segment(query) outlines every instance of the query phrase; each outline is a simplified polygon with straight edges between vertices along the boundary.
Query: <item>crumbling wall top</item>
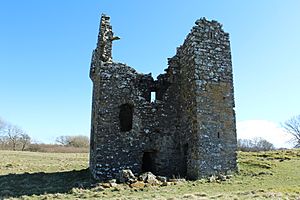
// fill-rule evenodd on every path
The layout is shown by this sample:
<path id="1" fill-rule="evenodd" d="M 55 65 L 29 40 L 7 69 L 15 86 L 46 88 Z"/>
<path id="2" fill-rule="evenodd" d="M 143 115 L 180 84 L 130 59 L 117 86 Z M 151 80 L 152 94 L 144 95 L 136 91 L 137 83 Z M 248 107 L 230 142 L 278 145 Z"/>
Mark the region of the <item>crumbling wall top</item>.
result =
<path id="1" fill-rule="evenodd" d="M 222 26 L 223 25 L 215 20 L 210 20 L 212 21 L 207 20 L 204 16 L 203 18 L 201 18 L 195 21 L 195 24 L 200 27 L 210 26 L 208 27 L 218 29 L 222 31 L 223 31 Z"/>
<path id="2" fill-rule="evenodd" d="M 98 52 L 100 55 L 100 60 L 105 62 L 112 61 L 112 41 L 120 39 L 119 37 L 114 37 L 114 34 L 112 30 L 112 26 L 110 24 L 110 17 L 104 14 L 103 13 L 101 17 L 100 28 L 98 38 L 97 49 L 95 50 L 100 52 Z"/>

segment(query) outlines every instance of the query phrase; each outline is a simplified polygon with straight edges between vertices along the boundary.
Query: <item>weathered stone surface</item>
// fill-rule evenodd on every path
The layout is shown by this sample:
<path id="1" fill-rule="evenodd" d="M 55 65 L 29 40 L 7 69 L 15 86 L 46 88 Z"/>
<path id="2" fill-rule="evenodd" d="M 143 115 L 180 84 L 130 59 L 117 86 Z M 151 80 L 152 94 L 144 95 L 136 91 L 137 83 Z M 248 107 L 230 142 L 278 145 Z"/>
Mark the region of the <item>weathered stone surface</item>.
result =
<path id="1" fill-rule="evenodd" d="M 219 174 L 218 177 L 218 179 L 222 181 L 226 181 L 227 179 L 226 175 Z"/>
<path id="2" fill-rule="evenodd" d="M 161 183 L 167 182 L 167 177 L 163 176 L 156 176 L 156 178 L 158 181 L 163 182 Z"/>
<path id="3" fill-rule="evenodd" d="M 109 183 L 111 187 L 116 187 L 117 185 L 117 180 L 116 179 L 112 179 L 107 182 Z"/>
<path id="4" fill-rule="evenodd" d="M 119 174 L 119 181 L 120 183 L 133 182 L 137 179 L 136 178 L 132 172 L 131 170 L 127 169 L 125 170 L 121 170 Z"/>
<path id="5" fill-rule="evenodd" d="M 193 179 L 231 172 L 237 170 L 236 159 L 236 133 L 231 54 L 229 38 L 229 34 L 223 31 L 222 25 L 214 20 L 210 21 L 203 18 L 196 21 L 196 25 L 187 36 L 183 44 L 178 48 L 175 56 L 168 59 L 168 68 L 155 81 L 151 74 L 141 74 L 125 64 L 113 62 L 111 54 L 114 37 L 108 16 L 102 15 L 97 47 L 93 53 L 90 72 L 90 77 L 93 82 L 93 95 L 91 133 L 90 168 L 94 178 L 101 180 L 107 180 L 119 177 L 119 171 L 130 169 L 135 175 L 149 170 L 155 174 L 169 177 L 178 176 Z M 151 103 L 151 93 L 155 93 L 156 99 Z"/>
<path id="6" fill-rule="evenodd" d="M 217 179 L 215 175 L 213 175 L 209 177 L 208 180 L 210 182 L 216 182 Z"/>
<path id="7" fill-rule="evenodd" d="M 150 179 L 149 177 L 146 181 L 146 183 L 148 183 L 152 185 L 160 185 L 160 180 L 159 182 L 156 178 L 152 177 Z"/>
<path id="8" fill-rule="evenodd" d="M 156 177 L 153 173 L 149 172 L 144 172 L 146 173 L 142 173 L 141 176 L 140 174 L 138 179 L 141 181 L 142 181 L 146 182 L 147 180 L 156 179 Z"/>

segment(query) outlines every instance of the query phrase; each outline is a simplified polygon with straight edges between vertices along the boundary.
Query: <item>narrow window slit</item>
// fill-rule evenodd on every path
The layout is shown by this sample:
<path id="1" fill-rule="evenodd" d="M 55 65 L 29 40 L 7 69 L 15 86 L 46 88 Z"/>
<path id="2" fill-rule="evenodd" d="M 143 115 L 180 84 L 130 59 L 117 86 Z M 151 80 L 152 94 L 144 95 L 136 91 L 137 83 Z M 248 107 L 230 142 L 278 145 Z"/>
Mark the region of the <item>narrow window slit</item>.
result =
<path id="1" fill-rule="evenodd" d="M 154 102 L 156 99 L 156 92 L 151 92 L 151 102 Z"/>

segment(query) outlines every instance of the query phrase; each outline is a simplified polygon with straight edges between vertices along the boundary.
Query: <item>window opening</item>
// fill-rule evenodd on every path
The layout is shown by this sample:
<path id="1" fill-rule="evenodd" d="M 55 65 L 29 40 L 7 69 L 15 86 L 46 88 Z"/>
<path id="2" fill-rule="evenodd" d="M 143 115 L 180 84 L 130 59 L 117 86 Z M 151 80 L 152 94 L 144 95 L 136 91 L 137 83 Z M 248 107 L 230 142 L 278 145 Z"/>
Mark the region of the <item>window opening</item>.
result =
<path id="1" fill-rule="evenodd" d="M 124 104 L 120 106 L 119 121 L 120 119 L 120 129 L 122 132 L 129 131 L 132 129 L 133 113 L 133 106 L 129 104 Z"/>
<path id="2" fill-rule="evenodd" d="M 154 102 L 156 99 L 156 92 L 151 92 L 151 102 Z"/>

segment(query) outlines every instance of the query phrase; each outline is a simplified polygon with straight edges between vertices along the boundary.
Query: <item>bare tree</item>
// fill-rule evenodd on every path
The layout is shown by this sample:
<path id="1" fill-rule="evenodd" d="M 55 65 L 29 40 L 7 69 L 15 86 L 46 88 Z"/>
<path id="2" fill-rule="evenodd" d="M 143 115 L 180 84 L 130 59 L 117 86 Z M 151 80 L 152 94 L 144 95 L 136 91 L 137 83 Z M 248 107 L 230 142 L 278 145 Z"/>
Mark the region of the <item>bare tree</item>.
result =
<path id="1" fill-rule="evenodd" d="M 282 125 L 285 130 L 293 136 L 292 142 L 295 144 L 295 148 L 300 148 L 300 115 L 293 117 L 292 118 L 288 120 Z"/>
<path id="2" fill-rule="evenodd" d="M 20 150 L 24 151 L 29 145 L 31 143 L 31 139 L 27 133 L 19 127 L 15 125 L 9 123 L 5 121 L 0 118 L 0 148 L 3 149 Z"/>
<path id="3" fill-rule="evenodd" d="M 24 131 L 20 128 L 14 125 L 12 125 L 8 124 L 6 128 L 6 133 L 8 140 L 12 147 L 12 150 L 17 150 L 16 148 L 19 141 L 19 139 L 22 133 L 23 135 L 24 133 Z"/>
<path id="4" fill-rule="evenodd" d="M 68 145 L 68 138 L 67 137 L 69 136 L 60 136 L 55 139 L 56 143 L 61 144 L 59 145 L 64 145 L 64 146 Z"/>
<path id="5" fill-rule="evenodd" d="M 26 133 L 24 132 L 20 134 L 19 141 L 21 145 L 21 150 L 24 151 L 31 143 L 31 139 L 29 135 Z"/>
<path id="6" fill-rule="evenodd" d="M 76 135 L 78 136 L 60 136 L 56 138 L 56 142 L 59 144 L 66 146 L 77 147 L 83 147 L 85 148 L 89 146 L 89 138 L 86 136 L 80 135 Z"/>

